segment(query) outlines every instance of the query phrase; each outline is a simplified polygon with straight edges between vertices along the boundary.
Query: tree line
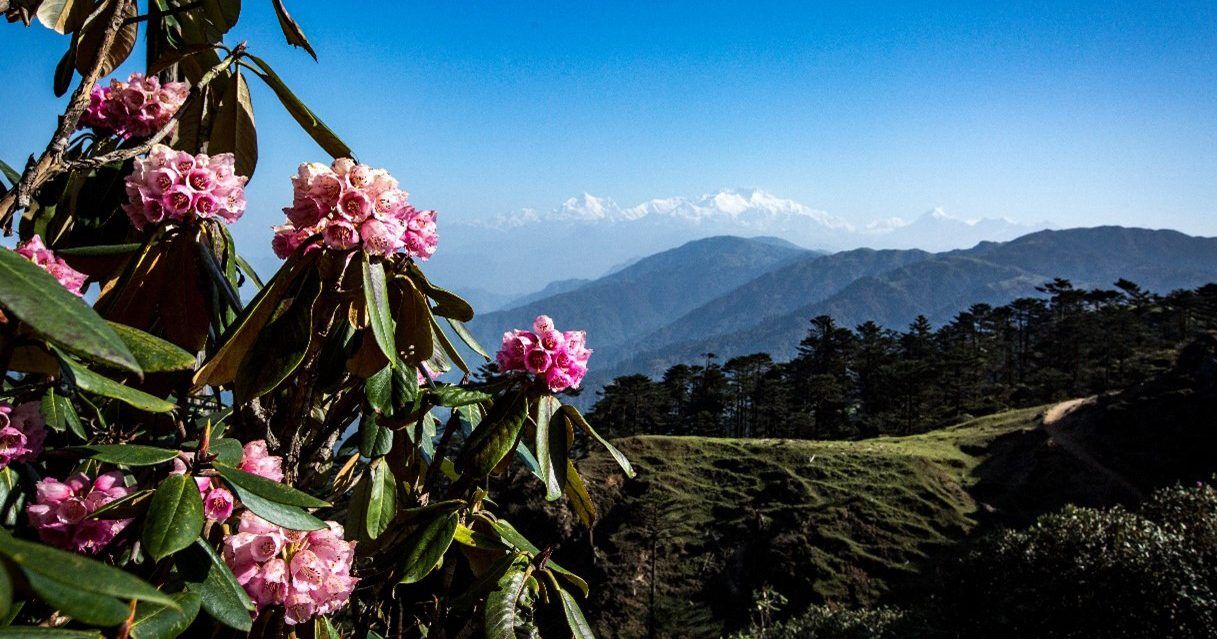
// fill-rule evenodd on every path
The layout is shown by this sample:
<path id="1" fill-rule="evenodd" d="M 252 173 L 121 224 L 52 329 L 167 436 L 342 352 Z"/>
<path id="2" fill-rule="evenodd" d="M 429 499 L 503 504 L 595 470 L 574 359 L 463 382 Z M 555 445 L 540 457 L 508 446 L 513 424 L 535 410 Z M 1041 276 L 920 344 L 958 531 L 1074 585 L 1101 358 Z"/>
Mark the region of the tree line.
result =
<path id="1" fill-rule="evenodd" d="M 1123 388 L 1169 366 L 1178 347 L 1200 332 L 1217 329 L 1217 284 L 1158 295 L 1122 278 L 1110 289 L 1083 289 L 1060 277 L 1037 288 L 1040 296 L 1019 298 L 999 307 L 978 302 L 936 329 L 925 316 L 918 316 L 903 332 L 868 321 L 849 329 L 825 314 L 812 319 L 795 357 L 784 363 L 763 352 L 723 360 L 707 352 L 700 363 L 671 366 L 658 381 L 639 374 L 618 377 L 601 390 L 589 417 L 598 429 L 615 437 L 642 434 L 839 439 L 921 432 L 985 414 Z"/>

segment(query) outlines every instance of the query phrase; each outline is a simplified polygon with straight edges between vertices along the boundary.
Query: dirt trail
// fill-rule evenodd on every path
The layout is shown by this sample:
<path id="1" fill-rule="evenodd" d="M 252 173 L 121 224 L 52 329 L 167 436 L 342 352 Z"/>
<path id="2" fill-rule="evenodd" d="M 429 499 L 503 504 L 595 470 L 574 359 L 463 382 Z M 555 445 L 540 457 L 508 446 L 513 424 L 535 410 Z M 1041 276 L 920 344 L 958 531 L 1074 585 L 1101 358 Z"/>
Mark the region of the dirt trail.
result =
<path id="1" fill-rule="evenodd" d="M 1084 464 L 1122 488 L 1139 500 L 1143 496 L 1140 490 L 1124 477 L 1092 456 L 1081 443 L 1071 436 L 1069 429 L 1072 414 L 1081 407 L 1093 405 L 1097 398 L 1092 396 L 1062 402 L 1050 407 L 1044 414 L 1041 421 L 1041 427 L 1049 436 L 1052 441 Z"/>

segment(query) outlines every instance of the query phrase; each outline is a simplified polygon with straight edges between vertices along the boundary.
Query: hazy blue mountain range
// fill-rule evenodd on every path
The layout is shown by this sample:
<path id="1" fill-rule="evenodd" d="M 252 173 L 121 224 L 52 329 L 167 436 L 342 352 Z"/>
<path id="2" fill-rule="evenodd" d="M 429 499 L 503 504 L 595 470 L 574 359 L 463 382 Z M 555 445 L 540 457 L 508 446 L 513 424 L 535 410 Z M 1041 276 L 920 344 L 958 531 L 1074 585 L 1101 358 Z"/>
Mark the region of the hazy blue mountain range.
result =
<path id="1" fill-rule="evenodd" d="M 1217 281 L 1217 238 L 1194 237 L 1173 231 L 1112 227 L 1033 232 L 1008 242 L 983 242 L 969 249 L 933 253 L 920 250 L 853 250 L 824 255 L 772 240 L 719 237 L 696 241 L 650 256 L 612 275 L 506 310 L 478 316 L 471 325 L 477 337 L 493 348 L 505 328 L 527 326 L 540 311 L 552 315 L 563 328 L 585 328 L 595 352 L 589 385 L 597 386 L 614 376 L 632 372 L 656 374 L 675 363 L 696 361 L 709 351 L 723 358 L 764 350 L 779 358 L 790 356 L 814 315 L 829 314 L 848 327 L 870 319 L 893 328 L 902 328 L 920 314 L 939 324 L 974 302 L 1005 303 L 1016 297 L 1036 294 L 1035 287 L 1055 277 L 1065 277 L 1082 287 L 1110 286 L 1119 278 L 1127 278 L 1150 290 L 1163 293 Z"/>
<path id="2" fill-rule="evenodd" d="M 859 248 L 918 248 L 937 251 L 970 247 L 982 241 L 1004 241 L 1050 225 L 1044 223 L 1029 225 L 1002 218 L 963 220 L 936 209 L 909 221 L 894 216 L 859 228 L 829 213 L 759 190 L 724 190 L 696 198 L 673 197 L 653 199 L 634 206 L 622 206 L 610 199 L 586 194 L 571 198 L 551 211 L 525 210 L 491 219 L 472 222 L 444 217 L 442 231 L 443 248 L 427 266 L 428 275 L 452 289 L 471 291 L 471 295 L 497 309 L 509 299 L 535 294 L 557 277 L 565 279 L 597 279 L 645 257 L 697 239 L 725 235 L 741 237 L 778 236 L 801 247 L 831 251 Z"/>

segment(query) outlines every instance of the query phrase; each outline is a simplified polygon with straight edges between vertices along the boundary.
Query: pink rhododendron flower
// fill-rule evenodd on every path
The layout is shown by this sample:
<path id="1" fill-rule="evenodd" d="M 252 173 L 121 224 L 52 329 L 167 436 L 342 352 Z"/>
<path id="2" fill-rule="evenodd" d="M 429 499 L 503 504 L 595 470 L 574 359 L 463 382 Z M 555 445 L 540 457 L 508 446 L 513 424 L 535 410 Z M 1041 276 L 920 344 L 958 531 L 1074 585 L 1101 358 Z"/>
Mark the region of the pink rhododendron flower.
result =
<path id="1" fill-rule="evenodd" d="M 284 605 L 287 625 L 302 624 L 316 616 L 329 614 L 345 607 L 357 581 L 351 574 L 355 543 L 343 540 L 343 528 L 335 522 L 327 522 L 328 528 L 311 532 L 293 531 L 272 524 L 246 510 L 241 516 L 237 531 L 225 539 L 221 554 L 242 586 L 260 609 L 271 605 Z"/>
<path id="2" fill-rule="evenodd" d="M 15 251 L 20 255 L 33 262 L 54 277 L 68 290 L 78 296 L 83 296 L 82 289 L 87 279 L 86 275 L 68 266 L 66 262 L 45 246 L 40 236 L 34 235 L 29 239 L 19 244 Z"/>
<path id="3" fill-rule="evenodd" d="M 170 82 L 162 85 L 156 76 L 145 77 L 142 73 L 132 73 L 125 83 L 113 78 L 108 86 L 99 85 L 93 89 L 88 107 L 81 118 L 81 127 L 88 126 L 99 132 L 115 134 L 125 139 L 149 137 L 166 125 L 188 97 L 189 85 L 179 82 Z"/>
<path id="4" fill-rule="evenodd" d="M 90 519 L 88 515 L 114 500 L 127 496 L 129 492 L 123 482 L 123 475 L 115 470 L 91 480 L 83 474 L 72 475 L 62 482 L 50 477 L 36 483 L 36 501 L 25 508 L 30 522 L 43 541 L 51 545 L 88 554 L 95 554 L 102 549 L 130 523 L 131 519 L 116 520 Z"/>
<path id="5" fill-rule="evenodd" d="M 248 178 L 234 173 L 235 157 L 230 153 L 209 156 L 205 154 L 193 155 L 156 144 L 145 159 L 136 159 L 131 176 L 126 177 L 126 190 L 129 202 L 122 207 L 137 230 L 166 219 L 182 222 L 198 218 L 215 218 L 231 223 L 240 218 L 246 207 L 244 188 Z"/>
<path id="6" fill-rule="evenodd" d="M 11 462 L 32 460 L 42 453 L 46 433 L 45 422 L 40 412 L 38 402 L 27 402 L 14 407 L 7 403 L 0 402 L 0 469 L 6 468 Z"/>
<path id="7" fill-rule="evenodd" d="M 235 499 L 231 492 L 218 481 L 207 477 L 194 477 L 204 504 L 204 514 L 211 521 L 225 521 L 232 515 L 235 505 Z M 243 457 L 237 468 L 277 482 L 283 480 L 282 458 L 268 454 L 265 440 L 255 440 L 245 445 Z M 182 452 L 173 461 L 173 467 L 170 474 L 185 474 L 188 469 L 188 463 L 193 463 L 194 453 Z"/>
<path id="8" fill-rule="evenodd" d="M 339 158 L 328 167 L 319 163 L 302 163 L 292 178 L 293 205 L 284 209 L 289 224 L 276 227 L 272 247 L 280 258 L 285 258 L 296 250 L 304 240 L 319 234 L 325 247 L 337 250 L 347 250 L 359 247 L 371 255 L 389 255 L 403 250 L 411 257 L 424 261 L 434 254 L 438 241 L 435 211 L 418 211 L 408 203 L 408 194 L 400 189 L 397 181 L 384 170 L 356 164 L 350 158 Z"/>
<path id="9" fill-rule="evenodd" d="M 501 347 L 496 356 L 497 365 L 502 372 L 523 371 L 534 375 L 540 380 L 544 381 L 553 393 L 572 388 L 578 388 L 587 371 L 587 363 L 592 351 L 586 347 L 586 334 L 582 331 L 557 331 L 551 318 L 542 314 L 534 320 L 533 331 L 517 329 L 504 333 Z"/>
<path id="10" fill-rule="evenodd" d="M 254 440 L 244 445 L 244 456 L 238 468 L 276 482 L 282 482 L 284 475 L 282 468 L 282 458 L 277 456 L 269 455 L 265 440 Z"/>

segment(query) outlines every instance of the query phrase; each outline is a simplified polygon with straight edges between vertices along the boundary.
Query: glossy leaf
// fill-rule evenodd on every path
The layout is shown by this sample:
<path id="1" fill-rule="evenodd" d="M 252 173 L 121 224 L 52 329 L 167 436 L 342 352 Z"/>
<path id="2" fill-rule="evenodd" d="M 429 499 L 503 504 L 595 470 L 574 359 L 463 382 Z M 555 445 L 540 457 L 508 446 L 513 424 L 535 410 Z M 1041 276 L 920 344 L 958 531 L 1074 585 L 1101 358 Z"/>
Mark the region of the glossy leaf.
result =
<path id="1" fill-rule="evenodd" d="M 634 478 L 636 474 L 626 456 L 610 443 L 596 432 L 579 411 L 575 407 L 568 405 L 563 405 L 562 410 L 571 420 L 576 425 L 599 442 L 610 454 L 626 474 L 629 477 Z"/>
<path id="2" fill-rule="evenodd" d="M 149 466 L 168 462 L 178 456 L 179 451 L 171 449 L 132 444 L 100 445 L 78 447 L 70 450 L 83 451 L 89 458 L 104 462 L 133 467 L 142 466 Z"/>
<path id="3" fill-rule="evenodd" d="M 491 358 L 486 350 L 473 336 L 468 330 L 463 322 L 450 318 L 445 318 L 447 322 L 462 341 L 473 351 L 484 358 L 488 362 Z"/>
<path id="4" fill-rule="evenodd" d="M 366 313 L 375 339 L 382 352 L 388 358 L 390 367 L 396 368 L 400 366 L 395 345 L 395 326 L 390 310 L 388 289 L 383 262 L 374 261 L 364 252 L 362 263 L 362 278 Z"/>
<path id="5" fill-rule="evenodd" d="M 100 73 L 103 77 L 118 68 L 131 54 L 138 36 L 138 23 L 129 21 L 139 13 L 135 2 L 110 3 L 111 6 L 120 6 L 124 13 L 125 24 L 118 31 L 111 47 L 104 57 L 100 57 L 100 49 L 113 9 L 97 12 L 86 21 L 80 29 L 75 63 L 76 69 L 82 76 L 88 75 L 96 66 L 100 66 Z"/>
<path id="6" fill-rule="evenodd" d="M 231 71 L 224 91 L 213 117 L 213 123 L 208 142 L 208 153 L 213 155 L 220 153 L 233 153 L 235 157 L 235 172 L 239 175 L 252 176 L 257 163 L 258 155 L 257 135 L 248 83 L 237 67 Z"/>
<path id="7" fill-rule="evenodd" d="M 524 592 L 529 575 L 527 564 L 523 562 L 517 562 L 512 564 L 500 578 L 486 599 L 484 613 L 485 639 L 517 639 L 516 628 L 521 624 L 523 616 L 520 606 L 520 600 Z"/>
<path id="8" fill-rule="evenodd" d="M 418 385 L 416 373 L 408 367 L 400 365 L 395 368 L 386 366 L 365 381 L 365 393 L 370 405 L 378 412 L 389 417 L 398 417 L 413 412 L 418 398 Z"/>
<path id="9" fill-rule="evenodd" d="M 415 265 L 411 265 L 409 271 L 410 276 L 416 285 L 430 298 L 435 302 L 433 309 L 434 314 L 463 322 L 467 322 L 473 319 L 474 313 L 471 305 L 461 297 L 452 292 L 431 283 L 425 276 L 420 268 Z"/>
<path id="10" fill-rule="evenodd" d="M 558 588 L 558 592 L 567 622 L 568 626 L 573 634 L 574 639 L 595 639 L 595 635 L 590 625 L 583 614 L 578 604 L 572 595 L 564 589 Z"/>
<path id="11" fill-rule="evenodd" d="M 13 604 L 13 584 L 12 579 L 6 567 L 0 566 L 0 619 L 5 619 L 9 617 Z"/>
<path id="12" fill-rule="evenodd" d="M 40 411 L 43 416 L 47 426 L 58 432 L 69 430 L 82 439 L 87 439 L 87 435 L 71 400 L 52 387 L 44 395 L 40 404 Z"/>
<path id="13" fill-rule="evenodd" d="M 396 480 L 387 462 L 383 458 L 375 460 L 370 464 L 368 473 L 365 477 L 367 484 L 367 494 L 366 507 L 364 511 L 364 528 L 369 539 L 376 539 L 387 529 L 396 512 Z"/>
<path id="14" fill-rule="evenodd" d="M 66 94 L 71 85 L 72 81 L 75 76 L 75 69 L 77 46 L 76 38 L 72 38 L 72 41 L 57 65 L 53 77 L 53 92 L 56 97 L 61 97 Z"/>
<path id="15" fill-rule="evenodd" d="M 135 618 L 130 628 L 130 636 L 136 639 L 171 639 L 180 635 L 189 627 L 199 612 L 201 603 L 200 595 L 192 592 L 182 592 L 171 595 L 176 603 L 176 609 L 158 604 L 142 602 L 137 605 Z"/>
<path id="16" fill-rule="evenodd" d="M 493 398 L 490 394 L 474 389 L 465 388 L 458 385 L 447 384 L 439 385 L 431 392 L 435 399 L 441 406 L 450 407 L 461 407 L 483 402 Z"/>
<path id="17" fill-rule="evenodd" d="M 453 541 L 457 526 L 457 514 L 449 514 L 437 517 L 411 534 L 406 543 L 405 559 L 402 577 L 400 583 L 408 584 L 420 581 L 427 576 L 445 554 Z"/>
<path id="18" fill-rule="evenodd" d="M 154 413 L 162 413 L 171 411 L 175 408 L 174 404 L 145 392 L 135 389 L 93 372 L 68 358 L 60 359 L 70 371 L 75 385 L 78 389 L 94 395 L 116 399 L 134 408 Z"/>
<path id="19" fill-rule="evenodd" d="M 43 572 L 38 572 L 23 566 L 22 570 L 27 582 L 36 595 L 52 608 L 65 615 L 87 624 L 101 626 L 114 626 L 123 622 L 128 616 L 128 605 L 113 597 L 77 589 L 74 583 L 55 579 Z M 72 580 L 85 579 L 87 575 L 81 575 Z"/>
<path id="20" fill-rule="evenodd" d="M 136 359 L 122 340 L 85 302 L 65 289 L 48 273 L 12 251 L 0 249 L 0 305 L 6 313 L 16 317 L 41 337 L 71 353 L 136 373 L 142 372 Z"/>
<path id="21" fill-rule="evenodd" d="M 432 332 L 433 317 L 426 299 L 409 278 L 399 276 L 394 279 L 400 298 L 395 319 L 396 325 L 395 344 L 402 359 L 413 365 L 418 365 L 432 357 L 434 350 L 434 338 Z"/>
<path id="22" fill-rule="evenodd" d="M 500 398 L 494 405 L 491 410 L 469 437 L 456 462 L 457 469 L 463 474 L 470 474 L 476 477 L 487 475 L 495 468 L 504 457 L 514 449 L 525 422 L 527 411 L 527 404 L 522 393 L 512 396 Z"/>
<path id="23" fill-rule="evenodd" d="M 347 157 L 354 157 L 352 150 L 308 107 L 295 95 L 267 63 L 259 57 L 251 55 L 247 57 L 257 65 L 256 73 L 272 90 L 289 113 L 313 140 L 334 158 Z"/>
<path id="24" fill-rule="evenodd" d="M 286 484 L 278 482 L 219 463 L 214 463 L 214 468 L 226 481 L 237 486 L 247 492 L 251 492 L 259 496 L 276 503 L 307 508 L 319 508 L 331 506 L 328 502 L 298 490 Z"/>
<path id="25" fill-rule="evenodd" d="M 564 484 L 563 492 L 567 497 L 576 513 L 585 526 L 590 527 L 598 515 L 594 503 L 591 499 L 581 478 L 572 461 L 567 460 L 566 480 Z"/>
<path id="26" fill-rule="evenodd" d="M 324 522 L 298 507 L 275 502 L 260 496 L 231 482 L 226 480 L 226 484 L 230 486 L 242 503 L 254 513 L 270 522 L 292 530 L 303 531 L 319 530 L 328 527 Z"/>
<path id="27" fill-rule="evenodd" d="M 380 457 L 388 454 L 392 447 L 394 439 L 394 432 L 379 423 L 379 415 L 366 415 L 361 418 L 358 433 L 360 454 L 368 458 Z"/>
<path id="28" fill-rule="evenodd" d="M 153 373 L 188 370 L 192 369 L 196 362 L 195 356 L 174 344 L 136 328 L 113 322 L 108 322 L 109 326 L 127 346 L 145 373 Z"/>
<path id="29" fill-rule="evenodd" d="M 285 7 L 282 0 L 273 0 L 274 7 L 280 26 L 287 41 L 290 45 L 304 48 L 316 61 L 317 56 L 298 23 L 290 16 Z"/>
<path id="30" fill-rule="evenodd" d="M 193 545 L 174 556 L 179 570 L 185 580 L 187 589 L 199 595 L 202 608 L 215 619 L 236 630 L 247 632 L 252 628 L 251 613 L 255 608 L 253 602 L 221 557 L 205 540 L 199 539 Z"/>
<path id="31" fill-rule="evenodd" d="M 0 531 L 0 553 L 24 569 L 42 574 L 52 579 L 63 581 L 66 586 L 81 591 L 128 600 L 133 599 L 176 605 L 171 598 L 135 576 L 116 568 L 84 556 L 43 545 L 14 538 L 6 531 Z"/>
<path id="32" fill-rule="evenodd" d="M 18 626 L 11 626 L 7 627 L 0 627 L 0 639 L 102 639 L 102 635 L 99 631 L 58 628 Z"/>
<path id="33" fill-rule="evenodd" d="M 183 474 L 167 476 L 153 494 L 144 523 L 141 539 L 145 548 L 156 561 L 191 545 L 200 535 L 204 522 L 204 507 L 198 487 L 192 476 Z"/>
<path id="34" fill-rule="evenodd" d="M 562 415 L 560 402 L 552 395 L 544 395 L 537 402 L 535 419 L 536 441 L 536 457 L 541 477 L 546 487 L 546 499 L 550 501 L 557 500 L 562 494 L 566 464 L 566 420 Z M 558 434 L 551 437 L 551 428 Z M 561 473 L 557 467 L 557 463 L 561 463 Z"/>
<path id="35" fill-rule="evenodd" d="M 13 169 L 12 166 L 0 159 L 0 174 L 8 181 L 8 185 L 10 188 L 16 185 L 20 180 L 20 173 Z"/>

